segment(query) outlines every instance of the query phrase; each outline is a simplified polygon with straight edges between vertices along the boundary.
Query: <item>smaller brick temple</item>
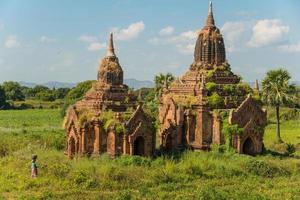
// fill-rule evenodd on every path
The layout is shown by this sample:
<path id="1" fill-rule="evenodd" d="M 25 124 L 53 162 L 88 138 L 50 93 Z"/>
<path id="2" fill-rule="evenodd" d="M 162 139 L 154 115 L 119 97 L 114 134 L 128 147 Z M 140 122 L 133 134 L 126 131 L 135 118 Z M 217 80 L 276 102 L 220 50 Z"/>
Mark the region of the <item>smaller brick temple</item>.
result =
<path id="1" fill-rule="evenodd" d="M 169 86 L 165 86 L 159 100 L 160 143 L 162 150 L 169 151 L 186 148 L 196 150 L 204 150 L 209 149 L 215 144 L 220 145 L 226 142 L 240 153 L 253 154 L 261 153 L 263 149 L 263 141 L 264 127 L 266 124 L 266 112 L 252 96 L 253 91 L 249 86 L 241 81 L 241 78 L 233 73 L 226 58 L 225 45 L 222 35 L 215 24 L 211 1 L 210 3 L 207 20 L 203 28 L 199 31 L 194 53 L 194 60 L 189 69 L 183 76 L 179 77 Z"/>
<path id="2" fill-rule="evenodd" d="M 64 127 L 67 133 L 67 137 L 65 153 L 70 157 L 77 155 L 95 155 L 107 153 L 113 157 L 122 154 L 149 156 L 153 155 L 155 148 L 155 131 L 152 119 L 144 111 L 142 106 L 137 101 L 137 97 L 129 90 L 128 86 L 123 83 L 123 72 L 117 56 L 115 55 L 113 41 L 113 35 L 111 32 L 108 44 L 106 56 L 102 59 L 98 70 L 97 81 L 93 84 L 91 89 L 86 93 L 82 100 L 77 101 L 74 105 L 70 106 L 65 117 Z"/>

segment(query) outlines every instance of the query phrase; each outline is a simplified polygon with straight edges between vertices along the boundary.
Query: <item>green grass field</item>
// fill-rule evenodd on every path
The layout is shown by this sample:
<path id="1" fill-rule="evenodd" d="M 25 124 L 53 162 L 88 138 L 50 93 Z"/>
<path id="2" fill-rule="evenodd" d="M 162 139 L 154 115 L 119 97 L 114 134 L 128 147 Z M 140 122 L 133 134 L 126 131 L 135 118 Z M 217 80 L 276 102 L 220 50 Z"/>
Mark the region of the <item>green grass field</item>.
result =
<path id="1" fill-rule="evenodd" d="M 0 111 L 0 199 L 143 199 L 252 199 L 300 199 L 300 160 L 297 156 L 292 157 L 267 154 L 254 157 L 229 152 L 223 153 L 214 150 L 210 152 L 187 152 L 169 157 L 161 157 L 154 159 L 124 156 L 112 160 L 106 155 L 95 158 L 82 158 L 69 160 L 63 153 L 65 133 L 62 127 L 62 120 L 59 110 L 36 110 Z M 295 155 L 299 155 L 300 119 L 282 122 L 282 139 L 295 145 L 297 149 Z M 274 145 L 275 137 L 275 124 L 271 123 L 266 129 L 265 142 L 266 148 L 277 152 L 278 147 Z M 35 179 L 30 179 L 30 158 L 33 153 L 38 154 L 39 177 Z"/>

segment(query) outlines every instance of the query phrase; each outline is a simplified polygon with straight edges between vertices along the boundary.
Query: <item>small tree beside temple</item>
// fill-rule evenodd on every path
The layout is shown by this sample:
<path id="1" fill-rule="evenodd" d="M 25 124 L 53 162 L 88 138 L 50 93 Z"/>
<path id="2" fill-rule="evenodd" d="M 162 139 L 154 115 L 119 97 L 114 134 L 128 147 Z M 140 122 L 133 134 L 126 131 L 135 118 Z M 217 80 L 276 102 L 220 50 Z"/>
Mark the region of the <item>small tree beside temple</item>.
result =
<path id="1" fill-rule="evenodd" d="M 279 69 L 277 70 L 270 70 L 265 77 L 262 82 L 262 100 L 268 105 L 274 106 L 276 110 L 277 136 L 277 141 L 281 143 L 282 141 L 280 133 L 280 106 L 286 105 L 293 101 L 295 97 L 295 87 L 293 84 L 289 84 L 291 77 L 287 70 L 283 69 Z"/>

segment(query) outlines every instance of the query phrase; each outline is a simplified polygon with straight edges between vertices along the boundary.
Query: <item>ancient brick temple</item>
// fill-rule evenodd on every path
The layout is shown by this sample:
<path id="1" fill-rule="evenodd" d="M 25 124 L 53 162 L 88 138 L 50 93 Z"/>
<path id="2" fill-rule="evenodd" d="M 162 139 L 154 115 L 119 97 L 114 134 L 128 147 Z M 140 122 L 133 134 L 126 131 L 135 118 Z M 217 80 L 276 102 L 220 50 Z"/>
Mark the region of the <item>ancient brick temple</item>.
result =
<path id="1" fill-rule="evenodd" d="M 67 133 L 67 137 L 65 153 L 72 157 L 75 155 L 85 154 L 89 155 L 93 154 L 96 155 L 107 152 L 110 156 L 116 156 L 122 154 L 152 156 L 155 148 L 155 130 L 151 119 L 144 111 L 141 105 L 137 102 L 137 98 L 129 89 L 127 85 L 123 84 L 123 71 L 119 63 L 118 58 L 115 54 L 113 42 L 113 35 L 110 34 L 106 56 L 101 60 L 98 72 L 97 81 L 93 84 L 91 89 L 86 93 L 83 99 L 77 102 L 68 109 L 65 119 L 64 127 Z"/>
<path id="2" fill-rule="evenodd" d="M 232 72 L 226 58 L 224 41 L 219 29 L 216 27 L 212 9 L 212 4 L 210 3 L 208 15 L 205 25 L 198 34 L 198 38 L 196 42 L 194 54 L 194 60 L 189 69 L 183 76 L 179 77 L 170 85 L 164 87 L 160 100 L 159 110 L 160 132 L 160 141 L 162 149 L 167 151 L 184 148 L 195 149 L 210 149 L 213 144 L 223 144 L 226 142 L 233 147 L 240 153 L 255 154 L 262 152 L 263 148 L 263 139 L 264 127 L 266 123 L 266 111 L 251 97 L 252 89 L 246 84 L 241 82 L 240 78 Z"/>
<path id="3" fill-rule="evenodd" d="M 233 73 L 226 59 L 225 47 L 222 35 L 215 24 L 211 3 L 210 3 L 208 15 L 205 25 L 198 34 L 194 54 L 194 60 L 189 69 L 183 76 L 179 77 L 169 85 L 166 83 L 159 98 L 159 117 L 160 127 L 159 132 L 161 149 L 165 151 L 172 151 L 178 149 L 208 150 L 214 145 L 228 144 L 238 152 L 253 155 L 262 152 L 264 128 L 266 124 L 266 112 L 252 95 L 259 95 L 258 83 L 256 83 L 256 89 L 252 90 L 249 86 L 241 81 L 240 77 Z M 108 44 L 107 53 L 100 63 L 97 80 L 86 94 L 83 99 L 77 102 L 68 109 L 64 125 L 67 135 L 66 148 L 65 153 L 71 157 L 84 154 L 88 155 L 106 153 L 114 157 L 121 154 L 152 156 L 155 149 L 155 129 L 151 118 L 144 111 L 141 105 L 137 102 L 137 98 L 123 82 L 123 71 L 114 52 L 113 37 L 111 33 Z"/>

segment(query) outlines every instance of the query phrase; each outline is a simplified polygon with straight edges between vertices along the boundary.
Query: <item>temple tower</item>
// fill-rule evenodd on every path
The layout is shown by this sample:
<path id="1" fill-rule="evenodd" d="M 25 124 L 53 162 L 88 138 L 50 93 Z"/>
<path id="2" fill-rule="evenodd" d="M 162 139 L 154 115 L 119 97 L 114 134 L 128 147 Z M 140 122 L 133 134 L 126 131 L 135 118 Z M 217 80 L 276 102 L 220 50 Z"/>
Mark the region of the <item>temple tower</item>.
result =
<path id="1" fill-rule="evenodd" d="M 215 26 L 215 24 L 212 7 L 212 2 L 210 2 L 209 8 L 208 15 L 205 26 L 202 28 L 198 36 L 198 38 L 195 46 L 194 57 L 193 69 L 203 69 L 201 68 L 211 69 L 215 66 L 218 66 L 223 64 L 226 60 L 225 48 L 224 41 L 219 29 Z"/>
<path id="2" fill-rule="evenodd" d="M 109 85 L 119 85 L 123 84 L 123 71 L 119 63 L 118 57 L 115 55 L 114 48 L 113 39 L 113 35 L 114 34 L 110 33 L 108 43 L 106 56 L 104 57 L 100 63 L 100 64 L 98 72 L 98 81 Z"/>

